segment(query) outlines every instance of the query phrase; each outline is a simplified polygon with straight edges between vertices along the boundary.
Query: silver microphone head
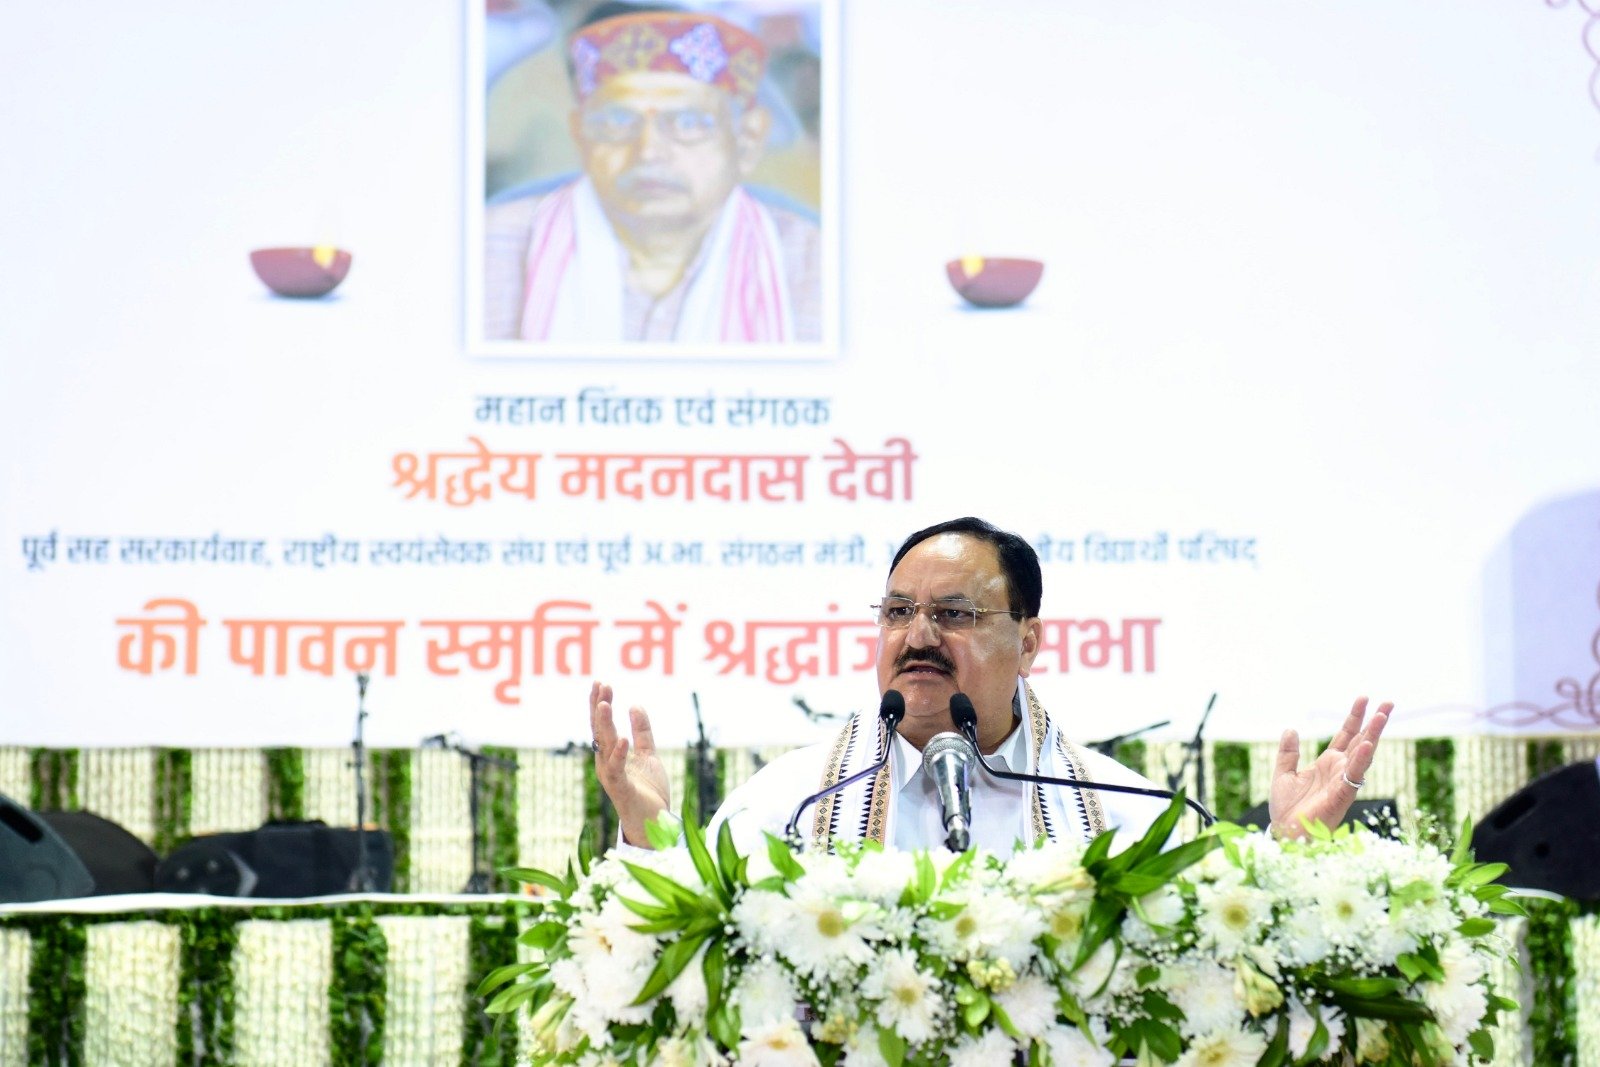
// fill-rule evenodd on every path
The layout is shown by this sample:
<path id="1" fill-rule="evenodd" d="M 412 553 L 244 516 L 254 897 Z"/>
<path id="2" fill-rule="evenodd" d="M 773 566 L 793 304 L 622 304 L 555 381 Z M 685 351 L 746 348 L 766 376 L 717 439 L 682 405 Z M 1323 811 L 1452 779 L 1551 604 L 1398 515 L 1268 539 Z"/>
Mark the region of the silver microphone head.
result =
<path id="1" fill-rule="evenodd" d="M 975 757 L 971 744 L 961 735 L 947 731 L 935 735 L 923 749 L 923 766 L 931 771 L 936 760 L 942 757 L 956 759 L 959 765 L 965 765 L 973 761 Z"/>

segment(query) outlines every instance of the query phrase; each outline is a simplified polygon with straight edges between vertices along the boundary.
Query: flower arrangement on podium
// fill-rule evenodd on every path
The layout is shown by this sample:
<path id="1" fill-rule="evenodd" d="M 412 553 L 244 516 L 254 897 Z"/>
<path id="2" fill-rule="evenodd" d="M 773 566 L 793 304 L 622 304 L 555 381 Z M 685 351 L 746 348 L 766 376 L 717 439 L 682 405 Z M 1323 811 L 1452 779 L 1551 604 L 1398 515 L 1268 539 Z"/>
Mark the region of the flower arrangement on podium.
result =
<path id="1" fill-rule="evenodd" d="M 896 852 L 865 845 L 799 853 L 770 836 L 765 854 L 740 855 L 725 825 L 713 846 L 693 825 L 652 827 L 654 853 L 614 853 L 596 863 L 585 848 L 564 876 L 525 869 L 515 874 L 548 890 L 521 936 L 528 959 L 495 969 L 481 984 L 493 1014 L 531 1012 L 536 1064 L 986 1064 L 1108 1065 L 1132 1057 L 1142 1066 L 1231 1067 L 1348 1063 L 1431 1067 L 1493 1056 L 1489 1032 L 1497 1012 L 1516 1007 L 1490 987 L 1489 960 L 1508 951 L 1490 914 L 1521 912 L 1493 880 L 1504 868 L 1362 830 L 1313 828 L 1308 841 L 1284 841 L 1224 824 L 1172 849 L 1166 847 L 1183 809 L 1179 801 L 1140 839 L 1117 852 L 1112 833 L 1083 844 L 1045 844 L 1004 857 L 978 852 Z"/>

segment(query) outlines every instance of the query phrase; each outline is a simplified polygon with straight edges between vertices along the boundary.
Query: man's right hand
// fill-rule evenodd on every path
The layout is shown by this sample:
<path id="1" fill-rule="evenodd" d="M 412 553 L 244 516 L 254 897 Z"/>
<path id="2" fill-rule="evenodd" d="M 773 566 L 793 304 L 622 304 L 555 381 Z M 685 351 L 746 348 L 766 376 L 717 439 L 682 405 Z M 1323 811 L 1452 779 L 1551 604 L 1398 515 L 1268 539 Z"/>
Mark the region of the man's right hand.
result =
<path id="1" fill-rule="evenodd" d="M 628 844 L 650 848 L 645 824 L 670 808 L 670 787 L 666 770 L 656 752 L 650 722 L 643 708 L 635 706 L 630 709 L 632 740 L 618 735 L 613 719 L 612 688 L 597 681 L 592 686 L 590 696 L 591 726 L 594 743 L 597 777 L 618 813 L 624 839 Z"/>

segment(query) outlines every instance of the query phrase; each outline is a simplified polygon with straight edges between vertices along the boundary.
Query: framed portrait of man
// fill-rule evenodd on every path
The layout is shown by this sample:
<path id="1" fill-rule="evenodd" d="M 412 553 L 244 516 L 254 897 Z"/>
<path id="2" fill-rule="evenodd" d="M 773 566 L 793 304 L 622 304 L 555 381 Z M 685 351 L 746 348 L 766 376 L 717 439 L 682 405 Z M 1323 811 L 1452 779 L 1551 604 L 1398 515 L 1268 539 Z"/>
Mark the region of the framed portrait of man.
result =
<path id="1" fill-rule="evenodd" d="M 839 349 L 838 159 L 838 0 L 759 0 L 659 3 L 624 0 L 469 0 L 465 322 L 468 355 L 505 358 L 776 361 L 834 359 Z"/>

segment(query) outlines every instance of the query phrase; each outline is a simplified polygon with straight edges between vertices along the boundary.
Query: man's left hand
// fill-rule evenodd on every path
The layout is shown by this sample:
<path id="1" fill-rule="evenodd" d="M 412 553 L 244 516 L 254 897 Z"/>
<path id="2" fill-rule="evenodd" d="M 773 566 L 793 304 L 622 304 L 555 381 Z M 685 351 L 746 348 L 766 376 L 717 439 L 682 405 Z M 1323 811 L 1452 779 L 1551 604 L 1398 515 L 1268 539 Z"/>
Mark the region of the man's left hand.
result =
<path id="1" fill-rule="evenodd" d="M 1300 752 L 1298 732 L 1286 729 L 1282 737 L 1268 801 L 1273 831 L 1278 837 L 1305 837 L 1304 821 L 1314 821 L 1332 827 L 1340 823 L 1356 799 L 1357 786 L 1363 782 L 1392 709 L 1392 703 L 1382 703 L 1368 720 L 1366 696 L 1356 699 L 1350 713 L 1328 746 L 1306 770 L 1298 770 Z"/>

